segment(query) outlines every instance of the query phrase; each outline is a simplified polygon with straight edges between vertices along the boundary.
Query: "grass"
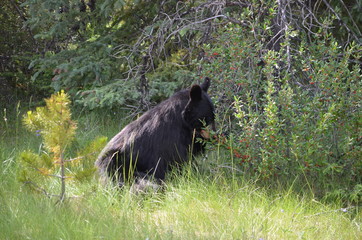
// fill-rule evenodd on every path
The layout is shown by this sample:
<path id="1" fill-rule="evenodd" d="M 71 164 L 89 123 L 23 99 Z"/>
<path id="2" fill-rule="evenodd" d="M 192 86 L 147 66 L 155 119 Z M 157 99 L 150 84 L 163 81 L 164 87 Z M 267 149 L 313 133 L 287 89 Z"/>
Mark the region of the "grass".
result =
<path id="1" fill-rule="evenodd" d="M 103 188 L 95 182 L 84 184 L 80 186 L 73 184 L 71 192 L 85 192 L 81 197 L 69 199 L 64 205 L 55 205 L 53 200 L 40 195 L 27 192 L 11 177 L 1 188 L 0 213 L 2 217 L 0 223 L 1 230 L 0 239 L 361 239 L 362 233 L 360 229 L 361 223 L 360 215 L 356 216 L 351 215 L 352 211 L 343 211 L 339 205 L 325 205 L 305 196 L 298 196 L 291 191 L 275 192 L 257 188 L 251 183 L 230 184 L 221 177 L 200 179 L 201 176 L 193 175 L 169 182 L 164 192 L 144 195 L 135 195 L 126 189 L 120 191 L 112 188 Z"/>
<path id="2" fill-rule="evenodd" d="M 357 206 L 344 209 L 340 202 L 326 204 L 316 201 L 308 192 L 297 194 L 292 184 L 281 187 L 260 187 L 256 184 L 231 175 L 230 168 L 217 171 L 197 171 L 187 168 L 184 174 L 172 177 L 166 184 L 165 191 L 140 195 L 132 194 L 127 187 L 122 190 L 100 186 L 96 179 L 84 183 L 68 182 L 67 189 L 68 196 L 76 195 L 78 197 L 70 198 L 63 204 L 55 205 L 56 200 L 29 191 L 16 180 L 17 163 L 16 158 L 19 152 L 27 148 L 38 149 L 41 141 L 18 126 L 16 132 L 12 135 L 9 124 L 1 136 L 0 151 L 1 163 L 0 172 L 2 183 L 0 187 L 0 239 L 147 239 L 299 239 L 362 239 L 362 212 Z M 82 145 L 99 135 L 113 136 L 122 126 L 107 118 L 98 119 L 93 115 L 82 119 L 78 133 L 78 144 Z M 59 189 L 59 182 L 50 180 L 48 184 L 50 188 Z M 222 161 L 213 152 L 206 161 Z"/>

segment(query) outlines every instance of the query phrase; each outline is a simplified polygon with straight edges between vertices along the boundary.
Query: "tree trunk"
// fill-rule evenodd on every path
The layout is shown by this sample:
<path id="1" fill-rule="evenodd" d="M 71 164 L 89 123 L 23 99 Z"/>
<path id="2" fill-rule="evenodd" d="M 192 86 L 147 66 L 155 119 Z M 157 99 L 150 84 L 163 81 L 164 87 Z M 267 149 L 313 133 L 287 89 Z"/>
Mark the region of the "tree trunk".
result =
<path id="1" fill-rule="evenodd" d="M 61 189 L 60 198 L 59 202 L 63 202 L 65 199 L 65 189 L 66 191 L 65 182 L 65 163 L 62 151 L 61 152 L 60 159 L 61 177 Z"/>

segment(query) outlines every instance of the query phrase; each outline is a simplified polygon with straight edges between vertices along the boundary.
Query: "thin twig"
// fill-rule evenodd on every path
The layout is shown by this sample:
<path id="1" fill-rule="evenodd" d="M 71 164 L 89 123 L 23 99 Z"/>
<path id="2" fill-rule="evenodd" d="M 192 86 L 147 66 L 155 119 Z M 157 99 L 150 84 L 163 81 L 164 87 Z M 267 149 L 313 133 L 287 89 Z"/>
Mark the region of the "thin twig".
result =
<path id="1" fill-rule="evenodd" d="M 337 212 L 344 212 L 344 213 L 348 212 L 348 210 L 355 208 L 357 207 L 354 206 L 349 206 L 351 207 L 342 208 L 326 211 L 321 212 L 314 214 L 306 216 L 304 216 L 304 218 L 308 218 L 318 216 L 323 214 L 327 214 Z"/>
<path id="2" fill-rule="evenodd" d="M 361 43 L 360 39 L 355 35 L 355 34 L 345 23 L 338 14 L 331 6 L 326 0 L 323 0 L 324 4 L 328 7 L 327 8 L 331 10 L 332 12 L 336 17 L 342 24 L 353 37 L 360 45 Z"/>

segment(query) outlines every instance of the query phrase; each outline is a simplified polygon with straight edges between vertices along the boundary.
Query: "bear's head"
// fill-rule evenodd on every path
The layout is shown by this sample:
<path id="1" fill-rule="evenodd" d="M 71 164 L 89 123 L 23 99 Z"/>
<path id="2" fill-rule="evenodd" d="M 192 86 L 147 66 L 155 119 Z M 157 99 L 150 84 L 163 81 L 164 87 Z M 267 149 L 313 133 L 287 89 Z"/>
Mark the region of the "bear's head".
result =
<path id="1" fill-rule="evenodd" d="M 182 116 L 185 122 L 193 129 L 200 130 L 204 127 L 214 123 L 214 107 L 212 102 L 210 98 L 207 93 L 207 91 L 210 85 L 210 78 L 205 78 L 204 82 L 200 85 L 193 85 L 191 88 L 189 93 L 190 97 L 188 102 L 183 112 L 182 111 Z"/>

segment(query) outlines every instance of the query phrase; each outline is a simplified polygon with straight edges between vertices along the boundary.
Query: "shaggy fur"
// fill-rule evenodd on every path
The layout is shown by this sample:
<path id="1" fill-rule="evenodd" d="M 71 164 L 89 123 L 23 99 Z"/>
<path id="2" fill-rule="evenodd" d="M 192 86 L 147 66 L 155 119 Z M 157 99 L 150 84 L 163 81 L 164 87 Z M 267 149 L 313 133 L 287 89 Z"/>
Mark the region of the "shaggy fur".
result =
<path id="1" fill-rule="evenodd" d="M 125 180 L 132 176 L 143 178 L 147 176 L 151 176 L 158 180 L 163 180 L 166 173 L 172 165 L 179 165 L 186 161 L 190 155 L 190 150 L 194 155 L 204 151 L 204 144 L 195 141 L 195 135 L 199 138 L 202 127 L 214 123 L 214 107 L 207 93 L 211 81 L 207 77 L 202 85 L 193 85 L 190 89 L 183 90 L 176 93 L 168 99 L 162 102 L 152 109 L 143 114 L 141 117 L 129 124 L 114 137 L 110 141 L 103 150 L 95 163 L 103 177 L 111 177 L 114 181 L 116 178 L 121 186 Z"/>

